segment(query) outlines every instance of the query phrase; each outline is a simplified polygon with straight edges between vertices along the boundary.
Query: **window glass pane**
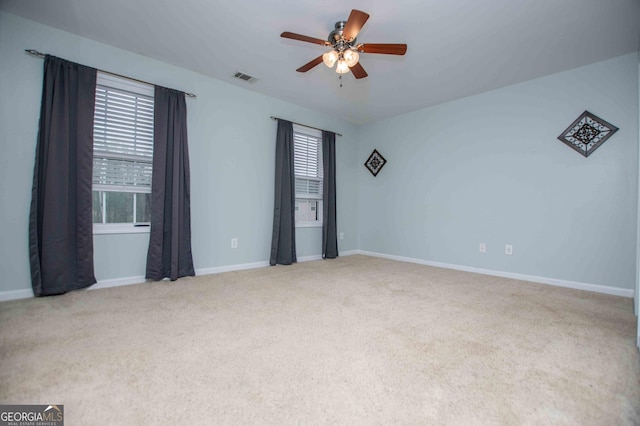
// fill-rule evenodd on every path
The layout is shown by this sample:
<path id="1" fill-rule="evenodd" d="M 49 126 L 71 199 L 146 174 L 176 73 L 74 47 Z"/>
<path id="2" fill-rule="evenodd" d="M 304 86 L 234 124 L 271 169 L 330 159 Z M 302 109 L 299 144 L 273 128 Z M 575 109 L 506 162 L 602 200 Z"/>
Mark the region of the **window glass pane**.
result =
<path id="1" fill-rule="evenodd" d="M 309 180 L 309 186 L 308 193 L 311 194 L 322 194 L 322 189 L 321 182 L 318 180 Z"/>
<path id="2" fill-rule="evenodd" d="M 296 178 L 295 179 L 295 193 L 298 194 L 307 194 L 308 192 L 308 179 Z"/>
<path id="3" fill-rule="evenodd" d="M 93 184 L 102 185 L 141 187 L 143 190 L 151 187 L 152 173 L 152 163 L 141 162 L 130 160 L 121 160 L 99 157 L 97 153 L 94 153 L 93 168 Z"/>
<path id="4" fill-rule="evenodd" d="M 307 219 L 309 208 L 309 202 L 306 200 L 301 200 L 297 201 L 297 207 L 298 207 L 295 211 L 295 221 L 298 222 L 303 221 L 307 221 L 310 219 Z"/>
<path id="5" fill-rule="evenodd" d="M 319 210 L 320 202 L 316 200 L 302 200 L 298 199 L 296 202 L 295 217 L 295 221 L 300 222 L 311 222 L 320 220 L 320 214 Z"/>
<path id="6" fill-rule="evenodd" d="M 106 192 L 106 223 L 133 223 L 133 193 L 121 192 Z"/>
<path id="7" fill-rule="evenodd" d="M 92 191 L 92 203 L 93 223 L 103 223 L 103 213 L 102 192 L 98 191 Z"/>
<path id="8" fill-rule="evenodd" d="M 135 194 L 136 198 L 136 223 L 145 223 L 150 222 L 151 218 L 151 193 L 141 193 Z"/>

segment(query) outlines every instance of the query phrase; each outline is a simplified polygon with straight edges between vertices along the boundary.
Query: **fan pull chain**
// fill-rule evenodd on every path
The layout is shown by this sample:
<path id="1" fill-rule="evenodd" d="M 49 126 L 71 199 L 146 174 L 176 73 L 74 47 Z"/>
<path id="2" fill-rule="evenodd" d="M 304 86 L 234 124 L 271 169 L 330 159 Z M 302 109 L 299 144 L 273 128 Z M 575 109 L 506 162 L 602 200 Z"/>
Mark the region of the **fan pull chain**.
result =
<path id="1" fill-rule="evenodd" d="M 340 85 L 341 89 L 343 87 L 342 82 L 342 77 L 343 76 L 339 75 Z"/>

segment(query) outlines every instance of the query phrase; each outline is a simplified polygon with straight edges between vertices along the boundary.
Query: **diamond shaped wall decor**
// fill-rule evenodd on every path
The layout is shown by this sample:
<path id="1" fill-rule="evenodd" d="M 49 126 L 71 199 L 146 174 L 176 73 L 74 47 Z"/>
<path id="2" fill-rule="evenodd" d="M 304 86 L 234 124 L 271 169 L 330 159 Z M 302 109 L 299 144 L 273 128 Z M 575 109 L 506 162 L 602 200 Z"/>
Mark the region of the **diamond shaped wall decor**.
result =
<path id="1" fill-rule="evenodd" d="M 373 175 L 375 177 L 382 168 L 385 165 L 386 161 L 382 155 L 375 149 L 373 151 L 367 160 L 364 165 Z"/>
<path id="2" fill-rule="evenodd" d="M 557 138 L 561 141 L 586 157 L 592 153 L 617 131 L 617 127 L 594 115 L 587 111 L 585 111 Z"/>

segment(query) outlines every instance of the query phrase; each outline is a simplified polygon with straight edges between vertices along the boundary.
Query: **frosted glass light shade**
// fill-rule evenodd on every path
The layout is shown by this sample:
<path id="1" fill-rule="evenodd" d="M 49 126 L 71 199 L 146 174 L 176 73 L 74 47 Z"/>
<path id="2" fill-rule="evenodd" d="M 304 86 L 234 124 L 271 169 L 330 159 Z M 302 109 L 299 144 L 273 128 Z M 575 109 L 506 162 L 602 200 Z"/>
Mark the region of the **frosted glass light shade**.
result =
<path id="1" fill-rule="evenodd" d="M 330 68 L 333 67 L 333 66 L 338 59 L 338 54 L 335 50 L 331 50 L 331 51 L 324 53 L 322 57 L 323 57 L 323 61 L 326 66 Z"/>
<path id="2" fill-rule="evenodd" d="M 350 50 L 346 50 L 343 55 L 345 61 L 348 67 L 352 67 L 358 63 L 359 59 L 359 55 L 356 51 Z"/>
<path id="3" fill-rule="evenodd" d="M 340 74 L 344 74 L 349 72 L 349 68 L 345 60 L 344 59 L 340 59 L 337 64 L 336 71 L 336 72 Z"/>

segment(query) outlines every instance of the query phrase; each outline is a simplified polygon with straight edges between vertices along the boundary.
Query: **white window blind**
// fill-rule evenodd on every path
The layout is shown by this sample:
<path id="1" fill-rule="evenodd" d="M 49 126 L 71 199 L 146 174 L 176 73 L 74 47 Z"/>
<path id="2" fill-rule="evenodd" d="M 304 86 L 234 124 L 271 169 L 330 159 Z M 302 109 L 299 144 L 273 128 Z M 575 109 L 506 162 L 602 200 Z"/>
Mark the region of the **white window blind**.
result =
<path id="1" fill-rule="evenodd" d="M 94 124 L 94 150 L 93 181 L 94 189 L 123 192 L 150 192 L 151 186 L 153 151 L 153 119 L 154 111 L 153 86 L 98 72 Z"/>
<path id="2" fill-rule="evenodd" d="M 294 166 L 296 198 L 305 198 L 322 199 L 323 179 L 322 146 L 321 143 L 321 131 L 297 125 L 294 125 Z"/>

